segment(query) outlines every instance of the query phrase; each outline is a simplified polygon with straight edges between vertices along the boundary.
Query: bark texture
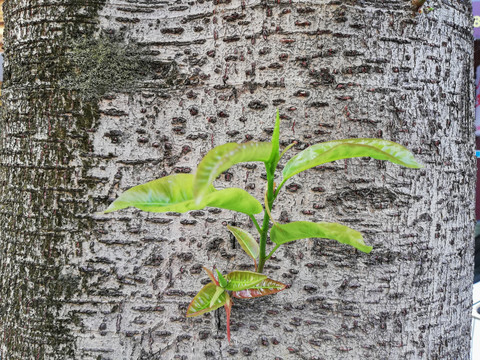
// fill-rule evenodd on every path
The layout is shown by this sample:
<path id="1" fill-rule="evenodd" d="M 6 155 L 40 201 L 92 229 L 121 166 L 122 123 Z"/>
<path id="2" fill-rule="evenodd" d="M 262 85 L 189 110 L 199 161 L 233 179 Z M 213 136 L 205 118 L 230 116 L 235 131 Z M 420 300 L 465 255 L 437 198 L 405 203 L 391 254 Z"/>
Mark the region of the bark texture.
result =
<path id="1" fill-rule="evenodd" d="M 426 15 L 414 15 L 409 1 L 208 1 L 184 2 L 145 1 L 7 0 L 5 7 L 5 35 L 6 63 L 0 161 L 0 280 L 0 318 L 2 359 L 199 359 L 203 358 L 304 359 L 468 359 L 469 347 L 471 288 L 473 269 L 473 196 L 474 192 L 472 46 L 469 2 L 430 1 L 436 10 Z M 248 217 L 214 209 L 181 214 L 147 214 L 132 209 L 108 215 L 94 215 L 128 187 L 172 173 L 192 173 L 201 157 L 210 149 L 227 141 L 266 140 L 270 137 L 276 107 L 280 109 L 282 145 L 298 141 L 292 153 L 317 142 L 350 137 L 379 137 L 398 142 L 413 150 L 426 169 L 416 171 L 367 159 L 341 161 L 295 176 L 287 185 L 272 214 L 281 222 L 300 220 L 339 222 L 359 230 L 374 249 L 368 256 L 331 241 L 316 239 L 298 241 L 280 249 L 264 270 L 272 278 L 290 284 L 291 288 L 270 298 L 235 302 L 232 313 L 232 345 L 226 343 L 224 309 L 192 319 L 185 319 L 186 306 L 207 279 L 200 266 L 216 266 L 222 270 L 252 269 L 250 261 L 226 230 L 227 223 L 255 231 Z M 225 172 L 215 184 L 245 188 L 261 200 L 265 186 L 264 169 L 258 164 L 242 164 Z"/>

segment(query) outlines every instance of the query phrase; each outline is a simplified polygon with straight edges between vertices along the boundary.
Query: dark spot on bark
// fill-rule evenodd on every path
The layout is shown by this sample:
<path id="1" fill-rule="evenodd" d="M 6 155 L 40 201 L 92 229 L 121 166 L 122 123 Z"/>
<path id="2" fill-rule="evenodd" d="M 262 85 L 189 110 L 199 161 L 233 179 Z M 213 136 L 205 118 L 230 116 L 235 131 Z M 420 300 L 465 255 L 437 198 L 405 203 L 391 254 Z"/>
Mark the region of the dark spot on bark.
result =
<path id="1" fill-rule="evenodd" d="M 225 133 L 230 137 L 233 137 L 239 134 L 239 131 L 237 130 L 230 130 Z"/>
<path id="2" fill-rule="evenodd" d="M 239 41 L 240 40 L 240 36 L 238 35 L 231 35 L 233 36 L 228 36 L 223 39 L 223 41 L 228 43 L 233 42 Z"/>
<path id="3" fill-rule="evenodd" d="M 305 7 L 303 8 L 298 8 L 297 11 L 298 14 L 307 14 L 314 13 L 315 11 L 315 9 L 310 7 Z"/>
<path id="4" fill-rule="evenodd" d="M 271 52 L 271 48 L 269 47 L 265 47 L 259 50 L 259 55 L 265 55 L 270 53 Z"/>
<path id="5" fill-rule="evenodd" d="M 267 337 L 265 336 L 261 336 L 260 339 L 260 344 L 264 346 L 269 346 L 269 342 Z"/>
<path id="6" fill-rule="evenodd" d="M 300 90 L 296 91 L 293 95 L 293 96 L 300 97 L 308 97 L 310 96 L 310 92 L 306 90 Z"/>
<path id="7" fill-rule="evenodd" d="M 175 173 L 182 173 L 186 174 L 191 173 L 192 169 L 189 167 L 175 167 L 174 170 Z"/>
<path id="8" fill-rule="evenodd" d="M 179 222 L 183 225 L 195 225 L 197 222 L 197 220 L 190 220 L 184 219 Z"/>
<path id="9" fill-rule="evenodd" d="M 170 289 L 165 292 L 165 295 L 170 296 L 181 297 L 185 296 L 185 292 L 181 290 L 175 289 Z"/>
<path id="10" fill-rule="evenodd" d="M 223 19 L 227 22 L 232 22 L 238 20 L 243 19 L 247 16 L 245 14 L 241 14 L 234 12 L 236 13 L 234 13 L 230 15 L 224 16 Z"/>
<path id="11" fill-rule="evenodd" d="M 177 6 L 173 6 L 167 9 L 170 11 L 184 11 L 189 9 L 189 6 L 184 5 L 181 5 Z"/>
<path id="12" fill-rule="evenodd" d="M 297 192 L 301 187 L 302 186 L 296 183 L 292 183 L 288 185 L 287 184 L 286 188 L 288 191 L 293 192 Z"/>
<path id="13" fill-rule="evenodd" d="M 295 23 L 296 26 L 302 27 L 306 27 L 311 25 L 311 22 L 309 21 L 301 21 L 297 20 Z"/>
<path id="14" fill-rule="evenodd" d="M 115 21 L 122 23 L 136 23 L 140 22 L 140 19 L 138 18 L 119 17 L 116 17 Z"/>
<path id="15" fill-rule="evenodd" d="M 283 65 L 277 62 L 273 63 L 271 63 L 268 67 L 271 69 L 279 69 L 283 68 Z"/>
<path id="16" fill-rule="evenodd" d="M 155 248 L 153 251 L 146 260 L 145 259 L 144 265 L 149 266 L 160 266 L 164 259 L 162 255 L 160 253 L 161 250 L 159 248 Z"/>
<path id="17" fill-rule="evenodd" d="M 186 253 L 181 253 L 177 255 L 178 258 L 185 262 L 189 261 L 193 258 L 193 254 L 190 252 L 184 252 Z"/>
<path id="18" fill-rule="evenodd" d="M 248 105 L 248 107 L 254 110 L 263 110 L 268 107 L 268 105 L 258 100 L 252 100 Z"/>
<path id="19" fill-rule="evenodd" d="M 305 291 L 310 294 L 315 292 L 319 289 L 314 285 L 305 285 L 304 288 Z"/>
<path id="20" fill-rule="evenodd" d="M 319 108 L 324 107 L 328 107 L 329 105 L 328 103 L 324 102 L 312 102 L 311 104 L 310 102 L 310 107 Z"/>
<path id="21" fill-rule="evenodd" d="M 175 126 L 177 127 L 173 127 L 172 130 L 175 134 L 180 135 L 184 135 L 186 132 L 186 130 L 184 126 Z"/>
<path id="22" fill-rule="evenodd" d="M 191 134 L 186 137 L 187 140 L 195 140 L 199 139 L 206 140 L 208 138 L 208 134 L 204 133 L 199 133 L 195 134 Z"/>
<path id="23" fill-rule="evenodd" d="M 223 244 L 224 240 L 221 238 L 215 238 L 207 244 L 206 250 L 209 251 L 217 251 L 220 249 L 220 245 Z"/>
<path id="24" fill-rule="evenodd" d="M 275 107 L 276 106 L 280 105 L 286 102 L 284 99 L 274 99 L 273 101 L 272 99 L 272 103 Z"/>
<path id="25" fill-rule="evenodd" d="M 173 221 L 171 219 L 165 218 L 160 218 L 154 217 L 156 218 L 147 218 L 146 221 L 159 224 L 169 224 Z"/>
<path id="26" fill-rule="evenodd" d="M 229 55 L 225 57 L 225 61 L 228 62 L 232 61 L 236 61 L 238 60 L 238 56 L 234 55 Z"/>
<path id="27" fill-rule="evenodd" d="M 118 143 L 120 142 L 120 138 L 123 136 L 123 132 L 119 130 L 110 130 L 110 131 L 104 134 L 104 137 L 110 138 L 111 142 L 114 143 Z"/>
<path id="28" fill-rule="evenodd" d="M 173 34 L 178 35 L 183 33 L 184 31 L 184 29 L 180 27 L 175 27 L 173 28 L 167 28 L 161 29 L 161 33 L 164 34 Z"/>
<path id="29" fill-rule="evenodd" d="M 210 332 L 208 331 L 200 331 L 199 334 L 199 339 L 201 340 L 205 340 L 210 336 Z"/>
<path id="30" fill-rule="evenodd" d="M 190 340 L 192 336 L 187 334 L 183 334 L 178 336 L 177 337 L 177 341 L 179 341 Z"/>
<path id="31" fill-rule="evenodd" d="M 247 347 L 243 347 L 242 350 L 243 355 L 246 356 L 250 356 L 253 352 L 253 350 L 251 348 Z"/>
<path id="32" fill-rule="evenodd" d="M 286 210 L 282 210 L 279 218 L 279 222 L 286 223 L 290 222 L 289 216 L 287 211 Z"/>
<path id="33" fill-rule="evenodd" d="M 171 124 L 173 125 L 177 125 L 184 124 L 188 121 L 185 118 L 181 117 L 174 117 L 173 119 L 172 117 Z"/>

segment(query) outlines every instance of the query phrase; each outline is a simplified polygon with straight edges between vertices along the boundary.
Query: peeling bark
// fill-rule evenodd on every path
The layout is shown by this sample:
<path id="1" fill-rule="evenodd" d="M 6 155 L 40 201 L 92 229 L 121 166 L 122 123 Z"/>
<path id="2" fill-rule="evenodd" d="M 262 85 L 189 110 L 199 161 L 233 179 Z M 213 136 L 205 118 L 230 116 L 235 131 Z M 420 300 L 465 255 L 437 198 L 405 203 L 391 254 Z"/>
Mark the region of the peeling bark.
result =
<path id="1" fill-rule="evenodd" d="M 410 1 L 366 1 L 272 2 L 266 1 L 171 3 L 134 0 L 106 2 L 9 0 L 5 5 L 5 39 L 6 61 L 0 159 L 0 223 L 0 301 L 1 354 L 4 359 L 196 359 L 200 358 L 311 359 L 468 359 L 469 345 L 471 288 L 473 269 L 473 195 L 474 191 L 472 49 L 469 3 L 436 1 L 430 14 L 413 16 Z M 197 318 L 185 319 L 186 306 L 207 279 L 200 266 L 216 266 L 224 271 L 253 268 L 250 260 L 230 236 L 225 224 L 254 229 L 249 217 L 211 208 L 186 214 L 148 214 L 133 210 L 95 216 L 126 188 L 172 173 L 192 173 L 201 157 L 214 146 L 230 141 L 269 140 L 276 107 L 280 109 L 283 147 L 297 140 L 292 154 L 316 142 L 353 137 L 379 137 L 398 142 L 413 150 L 426 169 L 415 171 L 363 158 L 333 163 L 296 176 L 286 185 L 283 200 L 277 203 L 272 214 L 281 222 L 300 220 L 339 222 L 359 230 L 374 249 L 369 256 L 328 240 L 312 239 L 285 245 L 264 268 L 269 277 L 291 285 L 290 289 L 269 298 L 235 302 L 232 311 L 232 345 L 227 344 L 224 309 Z M 65 80 L 80 68 L 66 58 L 82 38 L 98 39 L 105 34 L 119 40 L 118 47 L 134 48 L 143 72 L 126 88 L 115 83 L 96 99 L 81 96 L 85 84 L 67 88 Z M 261 198 L 265 187 L 263 164 L 242 164 L 227 171 L 216 181 L 217 187 L 238 186 Z M 99 61 L 86 55 L 85 61 L 94 67 Z"/>

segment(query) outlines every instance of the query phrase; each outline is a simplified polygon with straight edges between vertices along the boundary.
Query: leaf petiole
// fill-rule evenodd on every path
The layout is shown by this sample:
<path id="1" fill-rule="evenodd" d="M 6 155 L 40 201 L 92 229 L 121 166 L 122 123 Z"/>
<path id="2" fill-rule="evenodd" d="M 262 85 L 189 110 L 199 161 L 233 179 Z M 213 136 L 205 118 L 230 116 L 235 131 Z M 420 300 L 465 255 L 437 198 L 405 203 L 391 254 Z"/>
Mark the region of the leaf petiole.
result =
<path id="1" fill-rule="evenodd" d="M 256 219 L 253 215 L 250 214 L 249 216 L 254 224 L 259 234 L 261 233 L 261 229 Z"/>
<path id="2" fill-rule="evenodd" d="M 280 244 L 277 244 L 268 255 L 266 258 L 266 260 L 270 259 L 271 257 L 280 246 Z"/>
<path id="3" fill-rule="evenodd" d="M 295 141 L 289 145 L 284 149 L 280 155 L 280 160 L 286 152 L 295 145 L 297 144 L 297 141 Z"/>
<path id="4" fill-rule="evenodd" d="M 279 193 L 279 192 L 285 183 L 288 179 L 284 179 L 276 189 L 273 197 L 273 200 L 275 200 Z"/>

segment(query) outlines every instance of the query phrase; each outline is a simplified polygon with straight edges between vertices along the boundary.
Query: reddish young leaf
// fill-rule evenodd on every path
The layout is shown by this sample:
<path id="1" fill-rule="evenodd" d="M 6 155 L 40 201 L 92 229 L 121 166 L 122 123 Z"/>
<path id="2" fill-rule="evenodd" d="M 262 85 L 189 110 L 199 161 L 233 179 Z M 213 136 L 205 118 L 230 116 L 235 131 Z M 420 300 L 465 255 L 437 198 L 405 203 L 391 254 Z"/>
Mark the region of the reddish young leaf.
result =
<path id="1" fill-rule="evenodd" d="M 233 291 L 232 294 L 233 297 L 243 299 L 247 299 L 265 296 L 277 293 L 285 289 L 286 285 L 280 282 L 268 278 L 250 288 L 238 291 Z"/>
<path id="2" fill-rule="evenodd" d="M 219 286 L 219 284 L 212 271 L 205 267 L 202 268 L 207 272 L 207 274 L 212 281 L 216 286 Z"/>

